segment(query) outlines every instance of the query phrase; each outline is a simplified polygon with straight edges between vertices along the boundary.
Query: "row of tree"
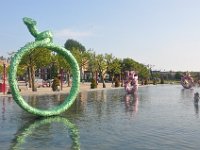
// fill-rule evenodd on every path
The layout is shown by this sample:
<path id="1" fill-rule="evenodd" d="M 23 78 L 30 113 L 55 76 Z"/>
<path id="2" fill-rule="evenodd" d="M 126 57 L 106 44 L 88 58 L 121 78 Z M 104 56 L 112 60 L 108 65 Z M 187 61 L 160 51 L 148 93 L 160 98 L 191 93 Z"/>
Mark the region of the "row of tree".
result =
<path id="1" fill-rule="evenodd" d="M 115 78 L 122 79 L 124 71 L 131 70 L 136 70 L 141 80 L 142 79 L 148 79 L 150 75 L 150 72 L 147 66 L 136 61 L 131 58 L 127 58 L 121 59 L 115 57 L 111 54 L 98 54 L 94 52 L 96 51 L 90 50 L 86 50 L 82 44 L 77 41 L 72 39 L 68 39 L 64 45 L 64 47 L 72 53 L 76 59 L 79 65 L 80 69 L 81 75 L 84 73 L 84 69 L 92 73 L 92 77 L 96 80 L 97 73 L 103 83 L 103 87 L 106 87 L 105 82 L 105 75 L 108 73 L 113 83 Z M 18 67 L 18 76 L 22 76 L 26 73 L 28 73 L 28 79 L 29 85 L 34 91 L 35 87 L 35 71 L 40 68 L 49 67 L 51 68 L 51 76 L 48 78 L 52 78 L 56 77 L 61 69 L 66 73 L 69 81 L 71 74 L 71 69 L 69 63 L 61 56 L 56 53 L 44 48 L 38 48 L 30 51 L 23 58 L 20 63 Z M 70 82 L 67 83 L 70 84 Z"/>

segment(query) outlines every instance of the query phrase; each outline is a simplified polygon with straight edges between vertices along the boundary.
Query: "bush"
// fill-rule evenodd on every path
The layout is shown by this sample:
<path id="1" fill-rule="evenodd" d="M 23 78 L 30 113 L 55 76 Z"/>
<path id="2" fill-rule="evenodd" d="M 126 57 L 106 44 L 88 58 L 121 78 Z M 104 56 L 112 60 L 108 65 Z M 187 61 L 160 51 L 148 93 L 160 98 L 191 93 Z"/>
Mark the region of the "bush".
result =
<path id="1" fill-rule="evenodd" d="M 161 77 L 161 81 L 160 84 L 164 84 L 164 79 L 165 78 Z"/>
<path id="2" fill-rule="evenodd" d="M 115 87 L 120 87 L 120 82 L 118 78 L 116 78 L 115 81 Z"/>
<path id="3" fill-rule="evenodd" d="M 59 89 L 60 84 L 60 80 L 56 77 L 55 77 L 52 84 L 52 90 L 54 91 L 58 91 Z"/>
<path id="4" fill-rule="evenodd" d="M 145 78 L 144 85 L 148 85 L 149 84 L 147 78 L 146 80 Z"/>
<path id="5" fill-rule="evenodd" d="M 156 79 L 153 79 L 153 85 L 156 85 L 157 83 Z"/>
<path id="6" fill-rule="evenodd" d="M 91 89 L 97 88 L 97 83 L 95 79 L 92 79 L 91 82 Z"/>

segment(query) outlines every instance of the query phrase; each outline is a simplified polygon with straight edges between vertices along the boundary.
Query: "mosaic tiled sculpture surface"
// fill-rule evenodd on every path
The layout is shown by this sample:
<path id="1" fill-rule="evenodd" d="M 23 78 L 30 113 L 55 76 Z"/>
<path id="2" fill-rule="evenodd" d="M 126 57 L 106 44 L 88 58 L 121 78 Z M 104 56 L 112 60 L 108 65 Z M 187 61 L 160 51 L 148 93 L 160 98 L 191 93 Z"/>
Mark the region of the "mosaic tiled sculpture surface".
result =
<path id="1" fill-rule="evenodd" d="M 80 75 L 79 67 L 77 62 L 73 55 L 67 50 L 63 47 L 57 45 L 52 42 L 52 38 L 53 38 L 52 34 L 50 31 L 38 32 L 37 28 L 36 27 L 36 21 L 30 18 L 25 17 L 23 20 L 30 32 L 35 38 L 34 42 L 27 43 L 25 46 L 18 50 L 18 51 L 14 56 L 11 61 L 9 75 L 9 83 L 13 98 L 19 106 L 28 112 L 33 114 L 35 115 L 44 116 L 48 116 L 57 115 L 67 110 L 73 103 L 74 102 L 79 91 Z M 20 94 L 19 87 L 18 89 L 17 77 L 16 75 L 18 66 L 23 56 L 31 50 L 37 48 L 46 48 L 57 53 L 58 54 L 64 57 L 70 65 L 71 67 L 73 79 L 72 84 L 72 86 L 68 96 L 65 99 L 63 103 L 47 110 L 35 108 L 29 105 L 23 98 Z"/>

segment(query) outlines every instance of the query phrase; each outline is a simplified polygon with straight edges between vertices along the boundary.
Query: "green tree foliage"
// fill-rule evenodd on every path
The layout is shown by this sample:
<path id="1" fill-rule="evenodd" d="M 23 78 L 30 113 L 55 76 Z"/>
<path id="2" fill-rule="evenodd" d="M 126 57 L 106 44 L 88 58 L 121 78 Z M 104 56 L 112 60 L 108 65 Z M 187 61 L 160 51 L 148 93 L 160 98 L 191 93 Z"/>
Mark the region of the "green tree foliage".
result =
<path id="1" fill-rule="evenodd" d="M 152 74 L 152 79 L 157 81 L 157 79 L 158 81 L 161 77 L 160 73 L 157 72 Z"/>
<path id="2" fill-rule="evenodd" d="M 29 83 L 29 84 L 33 91 L 35 90 L 35 83 L 34 85 L 35 79 L 35 70 L 42 67 L 47 66 L 51 61 L 51 51 L 45 48 L 36 48 L 38 49 L 34 49 L 28 52 L 22 59 L 18 67 L 18 70 L 20 70 L 20 68 L 24 68 L 25 71 L 25 67 L 28 73 Z"/>
<path id="3" fill-rule="evenodd" d="M 96 59 L 96 53 L 94 51 L 90 50 L 88 52 L 89 57 L 88 62 L 88 69 L 87 70 L 91 72 L 92 72 L 92 78 L 96 80 L 96 75 L 98 71 L 98 65 Z"/>
<path id="4" fill-rule="evenodd" d="M 53 91 L 58 91 L 60 89 L 58 88 L 60 85 L 60 81 L 56 76 L 53 81 L 52 88 Z"/>
<path id="5" fill-rule="evenodd" d="M 119 87 L 120 86 L 120 82 L 118 78 L 116 78 L 115 81 L 115 87 Z"/>
<path id="6" fill-rule="evenodd" d="M 3 65 L 4 64 L 0 65 L 0 78 L 3 77 L 4 69 Z M 9 68 L 9 66 L 6 66 L 6 74 L 8 74 Z"/>
<path id="7" fill-rule="evenodd" d="M 133 70 L 137 72 L 138 72 L 138 74 L 140 79 L 145 79 L 149 78 L 150 74 L 148 68 L 144 65 L 137 62 L 130 58 L 125 58 L 124 60 L 123 58 L 122 65 L 123 69 L 121 70 L 126 71 L 126 70 L 130 71 Z"/>
<path id="8" fill-rule="evenodd" d="M 112 69 L 114 69 L 112 65 L 112 64 L 114 60 L 114 58 L 112 54 L 108 54 L 106 53 L 104 57 L 105 57 L 105 59 L 107 66 L 107 72 L 112 79 L 112 82 L 113 84 L 114 74 Z"/>
<path id="9" fill-rule="evenodd" d="M 91 89 L 97 88 L 97 83 L 95 79 L 92 79 L 91 82 Z"/>
<path id="10" fill-rule="evenodd" d="M 181 74 L 180 72 L 176 72 L 175 77 L 176 80 L 181 80 L 182 75 Z"/>
<path id="11" fill-rule="evenodd" d="M 1 65 L 0 63 L 0 77 L 3 76 L 4 67 L 3 63 Z M 5 56 L 0 56 L 0 60 L 3 62 L 5 61 L 5 62 L 9 60 L 10 59 L 3 57 Z M 9 66 L 10 65 L 6 66 L 6 74 L 7 74 L 9 70 Z"/>
<path id="12" fill-rule="evenodd" d="M 56 59 L 57 65 L 60 71 L 60 69 L 63 69 L 64 73 L 65 71 L 67 75 L 67 80 L 68 82 L 67 81 L 69 88 L 71 85 L 70 79 L 71 73 L 71 69 L 70 64 L 66 61 L 68 60 L 64 59 L 65 58 L 60 55 L 56 55 Z"/>
<path id="13" fill-rule="evenodd" d="M 114 58 L 114 59 L 110 65 L 111 67 L 111 72 L 113 75 L 116 74 L 120 74 L 121 72 L 122 67 L 121 64 L 121 60 L 117 58 Z"/>
<path id="14" fill-rule="evenodd" d="M 101 76 L 100 77 L 103 82 L 103 86 L 105 87 L 105 83 L 104 79 L 107 72 L 111 78 L 113 83 L 114 83 L 114 78 L 116 75 L 121 77 L 118 79 L 122 79 L 121 75 L 124 71 L 129 70 L 133 70 L 137 72 L 138 72 L 139 78 L 142 79 L 148 79 L 150 75 L 149 72 L 148 68 L 144 65 L 139 63 L 131 58 L 125 58 L 122 60 L 115 57 L 111 54 L 97 54 L 92 50 L 86 50 L 84 46 L 80 43 L 78 41 L 71 39 L 69 39 L 65 42 L 64 47 L 69 50 L 70 50 L 76 59 L 78 63 L 80 68 L 81 78 L 83 77 L 85 69 L 86 70 L 92 72 L 92 78 L 96 81 L 99 74 Z M 62 69 L 66 74 L 67 72 L 68 81 L 70 81 L 71 74 L 71 70 L 70 66 L 66 60 L 61 56 L 56 54 L 57 53 L 53 53 L 47 49 L 42 48 L 38 48 L 31 51 L 25 56 L 23 58 L 19 66 L 18 71 L 18 76 L 23 75 L 24 72 L 28 72 L 29 78 L 30 83 L 29 84 L 30 86 L 34 86 L 35 69 L 36 70 L 42 67 L 48 67 L 51 71 L 50 79 L 51 78 L 57 77 L 60 69 Z M 70 86 L 70 82 L 68 82 L 68 86 Z"/>
<path id="15" fill-rule="evenodd" d="M 27 66 L 25 65 L 20 65 L 20 67 L 18 67 L 17 74 L 18 77 L 22 76 L 21 77 L 25 74 L 25 73 L 27 70 Z"/>
<path id="16" fill-rule="evenodd" d="M 136 70 L 136 63 L 133 59 L 129 58 L 124 58 L 122 64 L 123 62 L 123 70 L 126 71 Z"/>
<path id="17" fill-rule="evenodd" d="M 3 65 L 0 65 L 0 74 L 3 74 Z"/>
<path id="18" fill-rule="evenodd" d="M 98 71 L 100 75 L 101 79 L 103 83 L 103 88 L 106 88 L 105 81 L 106 80 L 104 80 L 107 69 L 107 65 L 106 60 L 103 54 L 98 54 L 96 57 L 97 67 L 98 65 Z"/>
<path id="19" fill-rule="evenodd" d="M 89 57 L 90 55 L 89 56 L 89 51 L 86 51 L 85 47 L 80 43 L 77 41 L 72 39 L 68 39 L 64 45 L 64 47 L 70 51 L 71 51 L 72 55 L 73 54 L 77 61 L 79 65 L 81 76 L 81 81 L 84 74 L 84 71 L 86 68 L 88 64 Z"/>
<path id="20" fill-rule="evenodd" d="M 139 73 L 139 77 L 142 79 L 146 79 L 147 80 L 148 79 L 150 75 L 150 71 L 148 69 L 145 65 L 141 64 L 139 70 L 138 71 Z"/>
<path id="21" fill-rule="evenodd" d="M 81 81 L 82 79 L 84 74 L 84 70 L 86 70 L 88 66 L 90 55 L 90 51 L 79 51 L 79 49 L 77 48 L 72 48 L 72 51 L 71 51 L 74 56 L 76 59 L 79 65 L 81 76 Z"/>
<path id="22" fill-rule="evenodd" d="M 161 78 L 160 83 L 160 84 L 164 84 L 164 77 L 163 76 L 159 77 Z"/>
<path id="23" fill-rule="evenodd" d="M 72 51 L 74 47 L 76 49 L 77 49 L 81 52 L 82 52 L 86 51 L 85 47 L 80 43 L 77 41 L 72 39 L 68 39 L 64 45 L 64 46 L 67 50 Z"/>
<path id="24" fill-rule="evenodd" d="M 107 72 L 110 76 L 112 80 L 112 84 L 114 81 L 114 76 L 117 74 L 121 75 L 121 68 L 122 70 L 121 64 L 121 60 L 117 58 L 116 58 L 111 54 L 105 54 L 105 58 L 107 65 Z"/>

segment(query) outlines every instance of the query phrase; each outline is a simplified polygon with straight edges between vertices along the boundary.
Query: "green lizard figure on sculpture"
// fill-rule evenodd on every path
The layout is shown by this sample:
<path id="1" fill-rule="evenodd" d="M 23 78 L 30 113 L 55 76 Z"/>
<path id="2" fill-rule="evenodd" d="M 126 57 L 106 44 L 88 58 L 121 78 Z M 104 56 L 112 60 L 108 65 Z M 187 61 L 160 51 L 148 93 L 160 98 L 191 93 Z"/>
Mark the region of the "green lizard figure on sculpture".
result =
<path id="1" fill-rule="evenodd" d="M 48 30 L 43 32 L 39 32 L 36 27 L 37 23 L 36 21 L 30 18 L 26 17 L 25 18 L 24 16 L 23 21 L 26 25 L 30 33 L 35 37 L 35 41 L 47 39 L 51 40 L 48 42 L 52 42 L 53 40 L 53 36 L 52 32 Z"/>

